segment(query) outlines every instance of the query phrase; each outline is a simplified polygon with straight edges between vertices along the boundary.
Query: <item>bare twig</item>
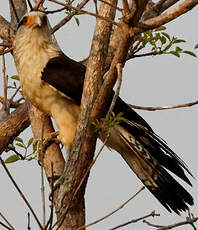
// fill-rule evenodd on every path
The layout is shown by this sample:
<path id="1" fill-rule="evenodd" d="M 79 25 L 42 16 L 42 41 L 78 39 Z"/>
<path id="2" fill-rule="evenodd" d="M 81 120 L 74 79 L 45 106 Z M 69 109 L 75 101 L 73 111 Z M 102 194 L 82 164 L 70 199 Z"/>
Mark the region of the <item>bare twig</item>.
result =
<path id="1" fill-rule="evenodd" d="M 9 171 L 2 158 L 1 157 L 0 155 L 0 160 L 2 165 L 6 172 L 8 176 L 12 182 L 14 186 L 17 190 L 19 194 L 22 198 L 30 210 L 41 230 L 44 230 L 39 220 L 30 204 L 26 198 L 23 193 L 20 189 L 18 185 L 16 183 Z"/>
<path id="2" fill-rule="evenodd" d="M 5 229 L 12 230 L 11 228 L 10 228 L 6 225 L 0 221 L 0 225 L 4 227 Z"/>
<path id="3" fill-rule="evenodd" d="M 76 229 L 77 230 L 84 229 L 100 222 L 109 217 L 121 209 L 128 203 L 133 199 L 141 192 L 143 191 L 145 187 L 143 186 L 142 188 L 131 197 L 121 205 L 117 208 L 108 214 L 101 218 L 91 223 Z"/>
<path id="4" fill-rule="evenodd" d="M 72 17 L 78 13 L 78 11 L 74 11 L 76 10 L 73 11 L 68 15 L 56 25 L 53 27 L 51 32 L 53 33 L 55 32 L 68 22 L 70 20 L 71 20 Z M 89 0 L 83 0 L 79 5 L 78 3 L 77 8 L 81 9 L 87 4 Z"/>
<path id="5" fill-rule="evenodd" d="M 167 230 L 175 228 L 181 226 L 190 224 L 191 225 L 197 221 L 198 219 L 198 217 L 196 217 L 189 220 L 188 218 L 186 221 L 176 223 L 171 225 L 165 226 L 158 225 L 152 224 L 149 222 L 145 220 L 143 222 L 150 226 L 158 228 L 155 230 Z"/>
<path id="6" fill-rule="evenodd" d="M 0 211 L 0 216 L 7 224 L 10 228 L 12 230 L 14 230 L 14 228 L 10 223 Z"/>
<path id="7" fill-rule="evenodd" d="M 184 104 L 181 104 L 172 106 L 156 107 L 146 107 L 140 106 L 129 104 L 130 107 L 136 109 L 144 110 L 153 111 L 161 110 L 174 109 L 179 108 L 190 107 L 198 104 L 198 100 L 196 100 L 196 101 Z"/>
<path id="8" fill-rule="evenodd" d="M 27 0 L 29 6 L 31 11 L 33 10 L 33 7 L 30 1 L 31 0 Z"/>
<path id="9" fill-rule="evenodd" d="M 98 11 L 97 0 L 93 0 L 95 8 L 96 15 L 97 13 L 98 15 Z"/>
<path id="10" fill-rule="evenodd" d="M 13 10 L 15 16 L 18 24 L 19 21 L 19 18 L 17 14 L 17 13 L 13 0 L 9 0 Z"/>
<path id="11" fill-rule="evenodd" d="M 3 75 L 4 89 L 4 103 L 3 104 L 4 110 L 9 113 L 8 110 L 9 112 L 9 109 L 7 105 L 8 105 L 7 102 L 7 81 L 6 72 L 5 57 L 6 56 L 2 55 L 3 63 L 3 69 L 2 67 L 3 71 Z"/>
<path id="12" fill-rule="evenodd" d="M 60 12 L 68 8 L 66 7 L 62 7 L 62 8 L 55 10 L 48 11 L 44 11 L 46 15 L 47 14 L 52 14 Z"/>
<path id="13" fill-rule="evenodd" d="M 106 118 L 109 119 L 109 115 L 110 116 L 112 112 L 116 102 L 119 95 L 120 90 L 122 81 L 122 73 L 123 65 L 120 63 L 119 62 L 116 66 L 117 72 L 117 87 L 111 103 L 109 110 L 107 113 L 107 114 Z"/>
<path id="14" fill-rule="evenodd" d="M 74 10 L 78 12 L 80 12 L 96 17 L 111 23 L 112 24 L 118 26 L 120 26 L 120 24 L 108 18 L 95 14 L 91 12 L 86 11 L 76 7 L 70 6 L 72 5 L 65 4 L 56 0 L 48 0 L 50 1 L 60 5 L 65 6 L 70 9 Z"/>
<path id="15" fill-rule="evenodd" d="M 45 193 L 44 178 L 44 170 L 43 163 L 44 153 L 43 149 L 44 133 L 44 116 L 43 114 L 43 118 L 41 133 L 41 154 L 40 152 L 41 158 L 41 192 L 42 202 L 43 218 L 43 229 L 45 229 L 45 224 L 46 214 L 45 199 Z"/>
<path id="16" fill-rule="evenodd" d="M 28 224 L 27 229 L 30 230 L 31 230 L 30 223 L 30 213 L 28 211 Z"/>
<path id="17" fill-rule="evenodd" d="M 159 216 L 160 216 L 160 214 L 156 214 L 155 211 L 152 211 L 151 213 L 142 217 L 135 219 L 134 219 L 123 224 L 122 224 L 108 230 L 116 230 L 117 229 L 133 223 L 137 223 L 137 222 L 145 219 L 152 216 L 152 217 Z"/>

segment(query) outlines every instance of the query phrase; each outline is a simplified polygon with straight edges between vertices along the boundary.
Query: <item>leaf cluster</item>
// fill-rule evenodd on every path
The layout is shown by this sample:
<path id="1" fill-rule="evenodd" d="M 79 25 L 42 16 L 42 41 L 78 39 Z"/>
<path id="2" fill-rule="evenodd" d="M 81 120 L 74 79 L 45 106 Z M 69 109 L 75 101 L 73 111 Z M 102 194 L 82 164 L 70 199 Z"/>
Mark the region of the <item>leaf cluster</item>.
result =
<path id="1" fill-rule="evenodd" d="M 18 137 L 16 137 L 14 141 L 13 146 L 11 150 L 15 152 L 16 153 L 8 157 L 5 161 L 5 163 L 13 163 L 19 160 L 25 160 L 29 161 L 36 158 L 37 154 L 36 155 L 37 149 L 37 143 L 35 143 L 33 138 L 30 138 L 27 142 L 27 144 L 25 144 L 22 138 Z M 20 150 L 20 152 L 16 151 L 16 147 L 18 147 Z M 29 150 L 32 145 L 32 150 L 30 154 L 29 151 Z"/>
<path id="2" fill-rule="evenodd" d="M 99 132 L 97 131 L 102 131 L 108 133 L 110 129 L 110 128 L 114 127 L 114 126 L 119 124 L 120 122 L 125 120 L 125 118 L 123 116 L 123 112 L 118 113 L 117 115 L 113 112 L 111 112 L 111 116 L 110 114 L 109 118 L 102 118 L 91 123 L 94 125 L 96 131 Z"/>
<path id="3" fill-rule="evenodd" d="M 141 42 L 141 49 L 144 48 L 149 45 L 151 46 L 151 49 L 154 55 L 169 54 L 171 54 L 177 57 L 180 57 L 180 54 L 184 53 L 190 55 L 194 57 L 196 57 L 196 55 L 194 52 L 187 50 L 182 49 L 178 44 L 185 43 L 186 41 L 182 39 L 179 39 L 173 36 L 172 37 L 167 33 L 165 32 L 166 28 L 167 27 L 162 26 L 158 28 L 155 28 L 157 29 L 147 31 L 142 34 L 140 38 Z"/>

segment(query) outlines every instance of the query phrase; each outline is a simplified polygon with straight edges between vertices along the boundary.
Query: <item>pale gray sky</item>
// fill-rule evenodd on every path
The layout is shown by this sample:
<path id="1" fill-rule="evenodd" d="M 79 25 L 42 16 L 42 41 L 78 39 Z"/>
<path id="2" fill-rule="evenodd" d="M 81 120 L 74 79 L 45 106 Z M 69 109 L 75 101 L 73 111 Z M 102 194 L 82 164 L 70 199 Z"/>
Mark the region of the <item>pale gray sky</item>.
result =
<path id="1" fill-rule="evenodd" d="M 170 55 L 154 57 L 137 58 L 128 62 L 124 71 L 122 88 L 120 93 L 123 99 L 129 103 L 138 105 L 153 106 L 159 106 L 179 104 L 197 100 L 197 87 L 198 83 L 197 72 L 197 59 L 184 54 L 180 59 Z M 119 206 L 133 194 L 134 194 L 141 188 L 142 184 L 121 158 L 115 151 L 110 151 L 106 148 L 102 153 L 93 168 L 90 176 L 86 193 L 87 219 L 87 223 L 91 222 L 107 214 Z M 185 161 L 196 178 L 198 178 L 197 164 L 198 160 L 197 153 L 197 138 L 198 134 L 197 111 L 197 106 L 175 110 L 151 112 L 145 111 L 138 111 L 159 135 L 168 142 L 169 146 Z M 184 220 L 185 214 L 180 217 L 174 214 L 169 214 L 154 197 L 145 189 L 141 194 L 124 208 L 111 217 L 100 223 L 89 228 L 91 230 L 105 230 L 117 225 L 142 216 L 147 214 L 154 210 L 162 216 L 150 219 L 151 222 L 162 225 L 166 225 Z M 55 34 L 60 46 L 66 54 L 76 60 L 80 60 L 88 56 L 95 20 L 93 17 L 84 15 L 80 17 L 80 27 L 77 26 L 73 20 Z M 2 167 L 0 167 L 1 192 L 0 193 L 0 210 L 10 221 L 17 230 L 26 229 L 27 224 L 27 215 L 28 209 L 10 182 Z M 22 189 L 41 219 L 40 175 L 39 167 L 36 161 L 30 162 L 19 162 L 9 165 L 9 169 Z M 197 7 L 187 14 L 168 24 L 167 26 L 169 34 L 186 40 L 189 42 L 181 46 L 192 51 L 194 45 L 198 43 L 198 36 L 194 25 L 197 20 Z M 186 186 L 188 190 L 193 196 L 195 200 L 195 204 L 191 210 L 198 217 L 198 200 L 197 196 L 198 192 L 198 185 L 197 180 L 192 179 L 193 188 Z M 121 228 L 124 230 L 134 229 L 138 230 L 147 230 L 152 228 L 142 223 L 138 223 Z M 10 76 L 17 74 L 12 61 L 6 57 L 7 61 L 7 74 Z M 0 14 L 9 19 L 8 12 L 8 3 L 4 1 L 1 5 Z M 32 217 L 32 229 L 38 229 Z M 189 225 L 177 229 L 193 229 Z M 51 16 L 51 23 L 57 20 L 57 17 Z M 32 134 L 26 132 L 22 137 L 28 137 Z M 3 91 L 1 86 L 0 94 L 2 95 Z M 98 142 L 99 149 L 102 142 Z M 1 67 L 2 60 L 0 60 L 0 69 Z"/>

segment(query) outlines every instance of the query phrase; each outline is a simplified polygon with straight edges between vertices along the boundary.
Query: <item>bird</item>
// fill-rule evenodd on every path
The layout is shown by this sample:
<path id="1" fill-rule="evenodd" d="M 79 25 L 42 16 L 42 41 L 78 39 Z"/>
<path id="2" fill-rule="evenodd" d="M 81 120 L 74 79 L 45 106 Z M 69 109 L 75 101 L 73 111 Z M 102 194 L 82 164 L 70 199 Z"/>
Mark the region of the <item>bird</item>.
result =
<path id="1" fill-rule="evenodd" d="M 85 75 L 86 67 L 81 63 L 73 60 L 64 54 L 57 44 L 52 41 L 46 14 L 38 11 L 32 11 L 25 14 L 19 22 L 15 38 L 13 44 L 13 52 L 23 94 L 33 105 L 53 118 L 58 128 L 61 141 L 67 149 L 70 149 L 76 130 L 78 119 Z M 116 150 L 122 157 L 136 175 L 148 189 L 169 212 L 174 212 L 179 214 L 183 211 L 188 210 L 189 206 L 194 204 L 193 197 L 168 171 L 170 171 L 179 177 L 188 184 L 192 186 L 191 182 L 185 174 L 186 172 L 193 177 L 187 166 L 174 151 L 170 149 L 165 141 L 157 135 L 146 121 L 126 103 L 118 96 L 113 111 L 114 114 L 122 113 L 124 119 L 114 126 L 110 127 L 108 140 L 106 144 L 109 148 Z M 110 94 L 110 98 L 107 104 L 110 105 L 115 92 L 111 89 Z M 106 135 L 101 130 L 99 137 Z"/>

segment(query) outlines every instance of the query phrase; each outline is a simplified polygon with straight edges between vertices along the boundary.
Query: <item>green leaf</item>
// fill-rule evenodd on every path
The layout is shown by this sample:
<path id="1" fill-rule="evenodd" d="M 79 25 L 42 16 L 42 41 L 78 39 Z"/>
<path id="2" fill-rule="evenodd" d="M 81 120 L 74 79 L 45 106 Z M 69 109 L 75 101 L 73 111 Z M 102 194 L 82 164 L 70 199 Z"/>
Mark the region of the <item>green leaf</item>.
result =
<path id="1" fill-rule="evenodd" d="M 31 145 L 34 139 L 32 138 L 30 138 L 27 145 L 27 148 Z"/>
<path id="2" fill-rule="evenodd" d="M 163 50 L 163 52 L 164 52 L 168 50 L 169 50 L 172 45 L 171 41 Z"/>
<path id="3" fill-rule="evenodd" d="M 185 40 L 181 39 L 176 39 L 172 42 L 175 44 L 178 43 L 187 42 Z"/>
<path id="4" fill-rule="evenodd" d="M 21 159 L 20 158 L 19 156 L 15 154 L 16 155 L 12 155 L 8 157 L 5 161 L 5 163 L 13 163 Z"/>
<path id="5" fill-rule="evenodd" d="M 19 137 L 16 137 L 15 140 L 16 141 L 23 143 L 23 139 Z"/>
<path id="6" fill-rule="evenodd" d="M 160 40 L 162 44 L 162 45 L 166 43 L 166 37 L 162 36 L 161 35 Z"/>
<path id="7" fill-rule="evenodd" d="M 160 32 L 170 41 L 171 40 L 169 35 L 167 33 L 163 32 Z"/>
<path id="8" fill-rule="evenodd" d="M 76 22 L 78 27 L 80 24 L 80 22 L 78 18 L 74 17 L 74 18 Z"/>
<path id="9" fill-rule="evenodd" d="M 198 48 L 198 44 L 196 44 L 194 48 L 195 49 L 197 49 Z"/>
<path id="10" fill-rule="evenodd" d="M 180 54 L 178 52 L 174 51 L 170 51 L 169 53 L 174 55 L 175 56 L 179 58 L 180 56 Z"/>
<path id="11" fill-rule="evenodd" d="M 26 149 L 26 146 L 24 144 L 20 143 L 16 143 L 16 145 L 25 149 Z"/>
<path id="12" fill-rule="evenodd" d="M 179 47 L 176 47 L 175 51 L 177 52 L 181 52 L 183 50 Z"/>
<path id="13" fill-rule="evenodd" d="M 196 54 L 190 51 L 185 50 L 185 51 L 182 52 L 185 53 L 194 57 L 197 57 Z"/>
<path id="14" fill-rule="evenodd" d="M 11 79 L 16 80 L 20 81 L 19 80 L 19 76 L 17 75 L 13 75 L 11 78 Z"/>

